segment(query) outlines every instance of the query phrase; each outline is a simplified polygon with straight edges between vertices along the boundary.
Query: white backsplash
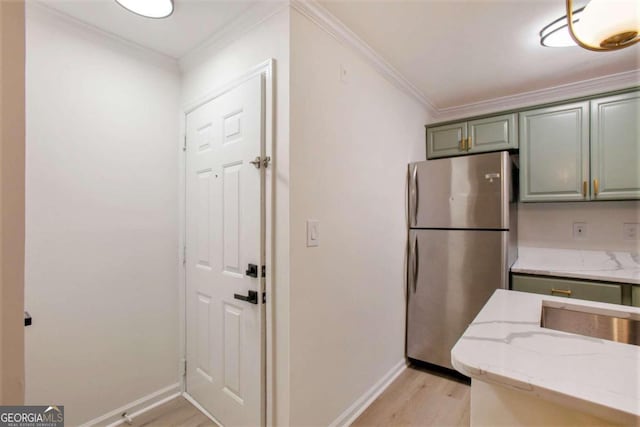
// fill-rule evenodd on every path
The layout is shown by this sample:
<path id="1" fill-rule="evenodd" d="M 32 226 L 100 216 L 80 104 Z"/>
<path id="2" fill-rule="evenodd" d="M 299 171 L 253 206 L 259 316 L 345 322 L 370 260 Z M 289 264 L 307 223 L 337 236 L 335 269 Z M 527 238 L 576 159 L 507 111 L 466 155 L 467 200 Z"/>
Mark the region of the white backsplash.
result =
<path id="1" fill-rule="evenodd" d="M 623 235 L 623 223 L 640 223 L 640 201 L 612 201 L 608 202 L 559 203 L 520 203 L 518 207 L 518 246 L 574 249 L 593 249 L 640 252 L 640 240 L 624 240 Z M 586 224 L 586 235 L 578 239 L 574 238 L 573 225 L 577 222 Z"/>

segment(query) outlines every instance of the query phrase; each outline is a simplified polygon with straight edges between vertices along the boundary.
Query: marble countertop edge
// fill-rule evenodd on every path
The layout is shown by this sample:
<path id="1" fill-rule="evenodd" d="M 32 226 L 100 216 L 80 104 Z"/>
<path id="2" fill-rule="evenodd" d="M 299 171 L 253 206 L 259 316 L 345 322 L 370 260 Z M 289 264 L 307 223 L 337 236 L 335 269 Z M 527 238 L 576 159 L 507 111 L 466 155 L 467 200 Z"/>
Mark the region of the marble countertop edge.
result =
<path id="1" fill-rule="evenodd" d="M 640 348 L 631 345 L 579 336 L 585 338 L 575 342 L 576 334 L 542 328 L 539 323 L 542 304 L 570 309 L 579 307 L 587 311 L 636 318 L 640 318 L 640 308 L 579 300 L 568 302 L 563 298 L 505 290 L 497 290 L 477 316 L 451 351 L 451 361 L 454 368 L 473 379 L 523 392 L 544 400 L 578 410 L 609 421 L 626 425 L 640 425 L 640 378 L 637 385 L 620 383 L 620 372 L 634 372 L 640 369 Z M 587 361 L 558 377 L 556 372 L 566 359 L 566 354 L 550 345 L 549 338 L 562 348 L 566 345 L 572 350 L 572 358 L 577 354 Z M 531 366 L 531 371 L 523 370 L 523 366 Z M 616 375 L 610 376 L 606 374 L 608 369 Z M 600 348 L 594 353 L 594 343 Z M 598 365 L 607 359 L 607 365 Z"/>
<path id="2" fill-rule="evenodd" d="M 569 249 L 547 248 L 520 246 L 518 250 L 518 258 L 511 268 L 512 272 L 519 273 L 592 280 L 640 285 L 640 256 L 638 252 L 598 250 Z"/>
<path id="3" fill-rule="evenodd" d="M 515 391 L 530 394 L 534 397 L 556 404 L 560 404 L 621 425 L 640 425 L 640 415 L 627 411 L 623 409 L 605 405 L 585 398 L 564 393 L 506 375 L 498 373 L 488 369 L 475 368 L 466 364 L 452 352 L 452 364 L 457 371 L 475 380 L 482 381 L 494 385 L 502 386 Z"/>

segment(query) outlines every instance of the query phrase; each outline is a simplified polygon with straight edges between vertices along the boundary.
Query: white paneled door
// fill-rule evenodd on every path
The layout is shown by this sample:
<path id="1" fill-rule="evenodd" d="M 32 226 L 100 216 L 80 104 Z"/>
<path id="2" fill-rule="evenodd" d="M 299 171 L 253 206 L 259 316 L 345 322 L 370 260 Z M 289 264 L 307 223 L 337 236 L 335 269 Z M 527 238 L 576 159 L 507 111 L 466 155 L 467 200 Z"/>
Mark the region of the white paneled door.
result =
<path id="1" fill-rule="evenodd" d="M 260 426 L 264 420 L 264 316 L 262 267 L 264 263 L 263 224 L 264 165 L 255 162 L 256 157 L 264 156 L 264 124 L 263 115 L 264 83 L 262 75 L 257 75 L 201 106 L 187 115 L 186 208 L 186 256 L 187 370 L 186 391 L 224 426 Z"/>

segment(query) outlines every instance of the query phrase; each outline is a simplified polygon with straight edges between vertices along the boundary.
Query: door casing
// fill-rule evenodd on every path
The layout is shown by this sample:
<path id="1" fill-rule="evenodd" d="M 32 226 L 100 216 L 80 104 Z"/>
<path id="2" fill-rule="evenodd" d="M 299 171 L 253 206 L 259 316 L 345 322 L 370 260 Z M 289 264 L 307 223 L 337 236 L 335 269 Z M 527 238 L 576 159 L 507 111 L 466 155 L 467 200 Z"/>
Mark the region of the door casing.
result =
<path id="1" fill-rule="evenodd" d="M 216 98 L 256 76 L 263 76 L 264 80 L 264 138 L 265 156 L 271 157 L 271 161 L 265 171 L 264 196 L 265 211 L 264 230 L 265 266 L 266 270 L 265 281 L 266 302 L 265 306 L 264 353 L 262 357 L 265 368 L 265 415 L 266 425 L 274 425 L 273 389 L 274 385 L 273 332 L 273 254 L 274 250 L 273 231 L 274 218 L 273 211 L 273 187 L 275 176 L 274 169 L 277 162 L 273 155 L 274 138 L 274 87 L 275 59 L 271 58 L 255 66 L 231 81 L 187 104 L 182 108 L 181 123 L 181 137 L 178 145 L 179 155 L 179 223 L 178 259 L 179 297 L 179 334 L 180 374 L 181 392 L 186 393 L 185 373 L 186 347 L 186 270 L 184 261 L 186 238 L 186 151 L 186 125 L 187 115 L 199 107 Z"/>

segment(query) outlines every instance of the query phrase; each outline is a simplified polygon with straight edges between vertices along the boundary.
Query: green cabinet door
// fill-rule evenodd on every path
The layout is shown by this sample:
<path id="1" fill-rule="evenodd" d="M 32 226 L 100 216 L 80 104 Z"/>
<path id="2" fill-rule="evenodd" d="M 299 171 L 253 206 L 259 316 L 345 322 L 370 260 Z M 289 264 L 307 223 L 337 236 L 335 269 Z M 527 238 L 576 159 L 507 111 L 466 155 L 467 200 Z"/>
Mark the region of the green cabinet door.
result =
<path id="1" fill-rule="evenodd" d="M 467 126 L 466 121 L 452 124 L 430 128 L 427 128 L 427 157 L 428 159 L 466 154 L 466 151 L 462 149 L 462 140 L 467 137 Z"/>
<path id="2" fill-rule="evenodd" d="M 589 131 L 588 120 L 589 102 L 574 103 L 532 110 L 519 113 L 520 177 L 520 193 L 522 202 L 563 201 L 577 201 L 588 200 L 589 166 Z"/>
<path id="3" fill-rule="evenodd" d="M 636 307 L 640 307 L 640 285 L 636 286 L 635 284 L 633 287 L 632 285 L 632 296 L 631 305 Z"/>
<path id="4" fill-rule="evenodd" d="M 469 142 L 469 153 L 505 150 L 518 148 L 517 139 L 517 123 L 516 114 L 508 114 L 483 119 L 473 120 L 467 122 Z"/>
<path id="5" fill-rule="evenodd" d="M 618 284 L 600 283 L 541 276 L 534 276 L 518 275 L 514 274 L 512 277 L 512 289 L 518 291 L 579 299 L 618 304 L 622 304 L 622 286 Z"/>
<path id="6" fill-rule="evenodd" d="M 596 200 L 640 199 L 640 91 L 591 100 L 591 199 Z"/>

